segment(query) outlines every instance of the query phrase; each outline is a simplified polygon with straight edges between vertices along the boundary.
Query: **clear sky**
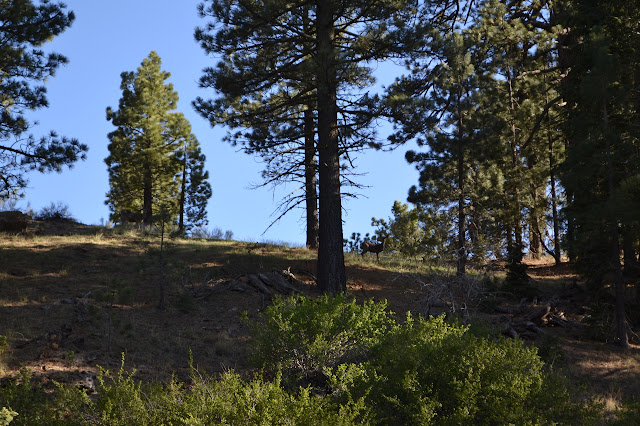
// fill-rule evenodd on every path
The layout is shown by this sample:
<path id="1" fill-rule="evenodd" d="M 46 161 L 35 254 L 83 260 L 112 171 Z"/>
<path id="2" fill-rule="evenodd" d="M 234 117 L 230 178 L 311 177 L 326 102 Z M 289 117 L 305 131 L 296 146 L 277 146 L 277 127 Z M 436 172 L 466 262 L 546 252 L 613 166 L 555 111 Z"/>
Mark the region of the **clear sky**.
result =
<path id="1" fill-rule="evenodd" d="M 62 202 L 68 205 L 72 215 L 82 223 L 97 224 L 108 218 L 108 209 L 104 203 L 108 185 L 107 169 L 104 160 L 108 154 L 107 134 L 115 128 L 106 119 L 105 109 L 109 106 L 116 108 L 122 93 L 120 89 L 120 72 L 134 71 L 153 49 L 161 56 L 163 69 L 171 73 L 170 80 L 180 97 L 178 109 L 189 120 L 207 158 L 206 166 L 214 194 L 208 203 L 209 227 L 232 231 L 235 239 L 254 241 L 282 241 L 301 245 L 305 243 L 304 213 L 302 209 L 294 211 L 263 234 L 273 219 L 272 214 L 282 196 L 296 188 L 249 189 L 261 181 L 260 173 L 263 168 L 258 159 L 243 153 L 221 140 L 227 130 L 223 127 L 213 128 L 192 109 L 191 103 L 198 95 L 207 98 L 215 97 L 213 92 L 198 88 L 197 82 L 204 67 L 216 65 L 216 58 L 206 56 L 193 37 L 194 28 L 205 23 L 198 16 L 196 7 L 200 0 L 113 0 L 109 1 L 65 0 L 69 10 L 75 11 L 76 19 L 70 28 L 47 45 L 46 49 L 63 54 L 69 59 L 69 64 L 60 68 L 55 76 L 47 81 L 49 108 L 34 112 L 30 117 L 40 123 L 32 132 L 38 137 L 53 129 L 60 135 L 76 138 L 89 146 L 88 159 L 59 174 L 30 174 L 26 197 L 17 206 L 24 209 L 28 204 L 36 211 L 55 202 Z M 358 199 L 350 199 L 343 202 L 344 235 L 347 239 L 353 232 L 371 232 L 371 217 L 388 218 L 394 200 L 406 201 L 408 188 L 418 181 L 417 171 L 403 159 L 408 147 L 401 147 L 392 152 L 369 151 L 356 157 L 358 182 L 366 186 Z M 383 72 L 380 67 L 377 76 L 382 83 L 393 81 L 394 75 Z M 390 126 L 380 127 L 380 137 L 385 138 Z"/>

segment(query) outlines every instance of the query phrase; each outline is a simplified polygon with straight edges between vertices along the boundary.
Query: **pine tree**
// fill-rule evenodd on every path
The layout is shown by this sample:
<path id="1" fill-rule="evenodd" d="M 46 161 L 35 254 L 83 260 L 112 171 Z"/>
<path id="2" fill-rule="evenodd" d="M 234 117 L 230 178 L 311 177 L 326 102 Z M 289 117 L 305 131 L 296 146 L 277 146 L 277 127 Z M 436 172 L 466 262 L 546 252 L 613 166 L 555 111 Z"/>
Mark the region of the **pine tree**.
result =
<path id="1" fill-rule="evenodd" d="M 621 247 L 633 245 L 632 235 L 626 235 L 621 246 L 620 233 L 631 226 L 622 205 L 616 202 L 617 196 L 626 186 L 625 180 L 638 174 L 638 140 L 637 125 L 640 121 L 638 111 L 640 78 L 640 38 L 639 34 L 640 8 L 635 2 L 585 1 L 570 4 L 563 17 L 572 32 L 566 47 L 572 52 L 567 60 L 570 70 L 562 92 L 568 105 L 564 130 L 569 141 L 566 160 L 561 171 L 561 181 L 571 196 L 566 210 L 573 228 L 570 249 L 581 271 L 590 273 L 592 288 L 603 288 L 606 273 L 612 273 L 616 299 L 616 318 L 617 340 L 624 347 L 628 346 L 625 312 L 624 279 L 620 259 Z"/>
<path id="2" fill-rule="evenodd" d="M 447 252 L 449 247 L 456 243 L 449 237 L 455 234 L 453 225 L 445 213 L 437 212 L 436 209 L 426 209 L 421 205 L 416 205 L 412 208 L 407 204 L 395 201 L 391 209 L 392 216 L 388 220 L 372 218 L 372 226 L 377 227 L 376 235 L 381 236 L 387 236 L 385 250 L 396 251 L 406 256 L 415 257 L 420 257 L 424 260 L 441 260 L 450 258 Z"/>
<path id="3" fill-rule="evenodd" d="M 526 234 L 529 238 L 530 253 L 538 253 L 545 244 L 547 223 L 546 215 L 553 203 L 555 251 L 559 254 L 559 227 L 557 187 L 552 191 L 551 202 L 547 196 L 547 186 L 556 184 L 556 164 L 562 159 L 555 110 L 562 99 L 556 92 L 561 77 L 559 69 L 553 65 L 556 39 L 561 32 L 560 27 L 549 22 L 551 4 L 545 0 L 532 2 L 488 0 L 478 3 L 457 4 L 453 2 L 424 2 L 422 22 L 433 23 L 424 27 L 424 44 L 414 51 L 409 62 L 409 75 L 401 78 L 388 94 L 389 114 L 401 127 L 391 140 L 400 143 L 412 138 L 429 149 L 424 153 L 409 152 L 406 158 L 421 170 L 420 186 L 410 190 L 409 201 L 447 210 L 458 218 L 457 231 L 458 273 L 464 273 L 464 253 L 480 258 L 489 252 L 499 256 L 504 254 L 505 246 L 515 259 L 521 259 Z M 463 70 L 466 66 L 474 69 L 460 81 L 440 79 L 444 69 Z M 464 24 L 452 23 L 451 17 L 464 18 Z M 456 136 L 466 142 L 454 146 Z M 467 55 L 466 65 L 458 58 Z"/>
<path id="4" fill-rule="evenodd" d="M 503 224 L 508 256 L 514 273 L 510 276 L 512 282 L 520 281 L 525 284 L 528 280 L 522 262 L 525 234 L 529 235 L 529 254 L 538 257 L 545 238 L 541 229 L 546 229 L 547 191 L 547 179 L 553 179 L 551 165 L 546 159 L 553 154 L 553 129 L 549 124 L 549 111 L 562 100 L 547 81 L 558 78 L 558 69 L 547 66 L 560 28 L 552 26 L 543 31 L 539 27 L 546 25 L 546 17 L 550 15 L 547 2 L 504 2 L 492 0 L 484 3 L 480 9 L 476 29 L 479 39 L 491 44 L 491 53 L 486 59 L 488 68 L 494 75 L 493 118 L 502 122 L 501 131 L 495 135 L 497 144 L 503 150 L 494 159 L 501 169 L 505 178 L 504 191 L 505 204 L 499 218 Z M 555 236 L 558 231 L 556 214 Z M 551 202 L 557 202 L 556 196 Z M 560 250 L 557 243 L 555 249 Z M 550 157 L 552 163 L 555 157 Z"/>
<path id="5" fill-rule="evenodd" d="M 211 0 L 200 8 L 202 15 L 215 17 L 216 22 L 196 32 L 196 37 L 207 52 L 222 53 L 223 59 L 216 69 L 207 70 L 201 86 L 220 88 L 226 86 L 227 99 L 235 93 L 237 101 L 231 105 L 233 110 L 255 116 L 256 111 L 270 111 L 268 122 L 274 122 L 287 116 L 291 106 L 307 106 L 316 110 L 319 193 L 318 199 L 319 221 L 318 281 L 321 290 L 335 293 L 346 291 L 346 277 L 342 247 L 341 190 L 341 169 L 340 158 L 348 155 L 353 140 L 364 135 L 370 139 L 371 132 L 348 133 L 350 122 L 340 123 L 338 118 L 346 112 L 356 117 L 357 129 L 367 129 L 371 119 L 371 98 L 350 91 L 364 87 L 373 82 L 366 67 L 367 62 L 385 58 L 399 46 L 390 35 L 395 25 L 405 25 L 396 17 L 407 2 L 386 0 L 356 2 L 330 1 L 261 1 L 250 3 Z M 198 99 L 195 107 L 208 119 L 221 104 L 226 111 L 224 103 L 209 102 Z M 225 122 L 233 127 L 238 114 L 229 114 Z M 366 110 L 369 114 L 351 111 Z"/>
<path id="6" fill-rule="evenodd" d="M 212 1 L 210 7 L 200 6 L 201 17 L 211 16 L 216 20 L 234 26 L 236 22 L 252 22 L 256 34 L 248 35 L 231 31 L 220 31 L 218 40 L 210 35 L 211 27 L 196 29 L 196 38 L 207 52 L 223 53 L 222 60 L 216 68 L 206 69 L 200 86 L 214 88 L 221 96 L 214 101 L 198 98 L 194 103 L 197 110 L 213 124 L 224 123 L 231 129 L 224 140 L 243 147 L 244 153 L 261 156 L 265 164 L 262 186 L 293 183 L 302 187 L 302 195 L 290 195 L 283 200 L 276 210 L 281 213 L 272 224 L 300 204 L 305 203 L 307 222 L 307 246 L 317 248 L 318 231 L 316 159 L 315 147 L 314 80 L 310 70 L 308 45 L 295 42 L 296 37 L 311 32 L 310 7 L 306 5 L 291 9 L 291 16 L 277 17 L 280 12 L 275 5 L 257 4 L 252 7 Z M 238 50 L 238 39 L 250 36 L 262 45 Z M 278 37 L 278 29 L 271 28 L 270 21 L 287 20 L 288 28 L 280 28 L 286 35 L 286 41 Z M 279 57 L 289 64 L 286 71 L 279 66 Z M 272 87 L 269 91 L 257 87 Z M 301 194 L 297 190 L 289 194 Z M 244 90 L 253 87 L 257 90 Z"/>
<path id="7" fill-rule="evenodd" d="M 315 75 L 314 48 L 309 41 L 313 36 L 313 4 L 305 1 L 289 9 L 278 9 L 277 3 L 258 3 L 250 8 L 246 5 L 234 8 L 233 1 L 218 9 L 201 7 L 201 16 L 211 16 L 217 21 L 233 23 L 255 21 L 252 27 L 256 33 L 249 37 L 258 41 L 238 51 L 237 45 L 242 44 L 236 37 L 246 37 L 244 33 L 238 35 L 231 31 L 225 33 L 225 37 L 214 39 L 207 28 L 197 30 L 196 38 L 207 52 L 223 53 L 222 60 L 216 68 L 206 69 L 200 86 L 213 88 L 221 96 L 214 100 L 196 99 L 195 108 L 213 124 L 218 123 L 227 125 L 230 130 L 225 140 L 235 145 L 242 145 L 244 153 L 260 156 L 265 164 L 262 186 L 289 184 L 298 185 L 280 203 L 276 210 L 277 216 L 270 226 L 296 207 L 304 205 L 307 219 L 307 247 L 318 248 L 318 187 L 317 130 L 317 80 Z M 338 115 L 340 123 L 340 154 L 343 160 L 341 186 L 358 186 L 348 176 L 350 168 L 349 154 L 364 147 L 375 144 L 375 134 L 371 132 L 373 100 L 367 96 L 356 97 L 346 92 L 340 94 L 338 100 Z M 345 87 L 357 87 L 371 80 L 369 68 L 350 63 L 337 69 L 339 79 Z M 271 22 L 287 21 L 281 28 L 271 28 Z M 286 14 L 277 18 L 278 13 Z"/>
<path id="8" fill-rule="evenodd" d="M 182 169 L 178 227 L 181 232 L 198 227 L 206 226 L 208 223 L 206 206 L 209 199 L 212 195 L 212 191 L 211 186 L 207 180 L 209 177 L 209 172 L 204 170 L 205 156 L 201 151 L 199 143 L 194 134 L 190 135 L 183 148 L 180 152 L 177 159 L 181 162 Z"/>
<path id="9" fill-rule="evenodd" d="M 475 142 L 481 135 L 480 118 L 482 114 L 481 103 L 482 72 L 474 67 L 473 63 L 478 63 L 478 51 L 471 42 L 468 32 L 457 30 L 441 38 L 433 37 L 429 49 L 431 55 L 441 62 L 431 67 L 427 65 L 431 58 L 418 57 L 411 64 L 411 75 L 398 80 L 389 90 L 387 101 L 395 122 L 402 126 L 393 137 L 396 142 L 416 138 L 419 144 L 427 147 L 427 153 L 407 152 L 407 161 L 414 163 L 420 172 L 420 188 L 412 187 L 408 201 L 433 208 L 449 210 L 457 216 L 457 238 L 455 250 L 457 262 L 457 274 L 465 275 L 467 255 L 467 227 L 469 220 L 469 207 L 468 203 L 470 179 L 477 156 L 472 154 Z"/>
<path id="10" fill-rule="evenodd" d="M 152 51 L 135 72 L 123 72 L 121 86 L 123 93 L 118 109 L 107 108 L 107 119 L 117 128 L 108 135 L 110 141 L 109 148 L 110 154 L 105 160 L 108 167 L 110 188 L 106 201 L 112 212 L 112 219 L 117 219 L 117 212 L 126 209 L 143 212 L 145 223 L 151 224 L 157 212 L 166 212 L 175 219 L 179 213 L 178 202 L 181 184 L 181 164 L 177 155 L 190 137 L 191 128 L 188 122 L 181 113 L 173 112 L 177 107 L 178 96 L 170 83 L 164 83 L 170 77 L 169 73 L 161 69 L 161 60 L 157 53 Z"/>
<path id="11" fill-rule="evenodd" d="M 74 139 L 59 136 L 51 130 L 49 136 L 38 139 L 26 134 L 32 126 L 25 116 L 27 111 L 48 107 L 46 89 L 42 83 L 49 77 L 54 76 L 57 69 L 68 61 L 65 57 L 56 53 L 45 54 L 39 48 L 71 25 L 75 17 L 73 12 L 66 12 L 65 4 L 42 1 L 36 4 L 29 0 L 14 1 L 0 0 L 0 200 L 23 195 L 20 193 L 27 183 L 25 175 L 29 170 L 36 170 L 40 172 L 61 171 L 64 166 L 70 166 L 84 157 L 88 147 Z"/>

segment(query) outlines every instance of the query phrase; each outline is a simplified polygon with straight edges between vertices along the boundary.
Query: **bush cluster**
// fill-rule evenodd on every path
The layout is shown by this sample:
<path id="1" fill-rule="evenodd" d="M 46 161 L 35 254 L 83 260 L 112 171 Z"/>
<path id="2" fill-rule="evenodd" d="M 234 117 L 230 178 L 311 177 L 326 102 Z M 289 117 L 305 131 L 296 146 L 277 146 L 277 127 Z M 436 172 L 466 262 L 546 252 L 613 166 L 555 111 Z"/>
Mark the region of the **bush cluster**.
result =
<path id="1" fill-rule="evenodd" d="M 56 220 L 65 219 L 69 220 L 74 219 L 70 212 L 69 206 L 61 202 L 55 203 L 53 202 L 48 206 L 43 207 L 35 216 L 34 219 L 42 221 L 47 220 Z"/>
<path id="2" fill-rule="evenodd" d="M 254 357 L 267 369 L 283 372 L 286 377 L 295 379 L 295 385 L 305 387 L 341 403 L 357 401 L 365 406 L 360 419 L 383 424 L 527 424 L 550 423 L 583 424 L 595 419 L 594 412 L 572 401 L 567 386 L 539 357 L 535 348 L 525 346 L 521 341 L 492 335 L 484 330 L 477 332 L 467 326 L 447 322 L 443 316 L 429 319 L 408 315 L 403 323 L 398 322 L 386 309 L 386 303 L 369 301 L 361 305 L 346 300 L 344 296 L 332 297 L 326 296 L 313 300 L 296 296 L 291 298 L 278 300 L 264 312 L 262 321 L 254 326 Z"/>
<path id="3" fill-rule="evenodd" d="M 297 295 L 284 299 L 278 299 L 264 311 L 261 321 L 249 324 L 254 336 L 251 358 L 255 363 L 269 371 L 282 371 L 287 383 L 296 387 L 301 384 L 311 384 L 322 387 L 326 381 L 325 369 L 333 369 L 342 364 L 362 362 L 370 357 L 372 348 L 379 345 L 382 338 L 394 324 L 390 314 L 386 309 L 386 302 L 365 301 L 363 305 L 348 300 L 343 296 L 333 296 L 325 295 L 313 300 L 302 296 Z"/>
<path id="4" fill-rule="evenodd" d="M 301 389 L 295 393 L 287 392 L 281 384 L 280 375 L 268 382 L 257 376 L 250 380 L 245 380 L 236 373 L 228 371 L 216 378 L 206 376 L 192 370 L 191 382 L 187 385 L 176 380 L 165 383 L 144 383 L 134 378 L 135 371 L 127 372 L 123 365 L 115 374 L 102 369 L 97 379 L 97 398 L 91 399 L 79 388 L 59 385 L 53 394 L 31 380 L 26 370 L 18 377 L 9 379 L 0 389 L 0 424 L 32 425 L 73 424 L 114 425 L 206 425 L 229 424 L 244 425 L 248 424 L 347 425 L 356 423 L 362 407 L 354 403 L 339 405 L 330 399 L 312 395 L 309 389 Z"/>
<path id="5" fill-rule="evenodd" d="M 212 229 L 202 226 L 191 229 L 190 234 L 192 238 L 200 239 L 233 240 L 233 233 L 230 229 L 223 232 L 222 229 L 217 227 Z"/>
<path id="6" fill-rule="evenodd" d="M 323 296 L 313 300 L 299 295 L 277 300 L 263 312 L 259 321 L 250 324 L 254 334 L 252 356 L 263 370 L 248 380 L 233 372 L 211 377 L 192 371 L 190 384 L 172 380 L 168 383 L 142 383 L 122 366 L 115 374 L 102 369 L 97 379 L 96 396 L 90 399 L 80 388 L 59 385 L 53 394 L 32 381 L 27 372 L 5 381 L 0 388 L 0 404 L 3 422 L 15 424 L 100 424 L 118 425 L 171 424 L 175 425 L 244 424 L 347 425 L 356 424 L 590 424 L 598 421 L 592 406 L 572 401 L 567 385 L 540 359 L 535 348 L 525 346 L 522 342 L 499 337 L 486 330 L 449 322 L 443 317 L 425 319 L 409 316 L 401 323 L 387 310 L 386 303 L 370 301 L 360 304 L 343 297 Z M 638 410 L 628 409 L 624 415 L 633 419 Z"/>

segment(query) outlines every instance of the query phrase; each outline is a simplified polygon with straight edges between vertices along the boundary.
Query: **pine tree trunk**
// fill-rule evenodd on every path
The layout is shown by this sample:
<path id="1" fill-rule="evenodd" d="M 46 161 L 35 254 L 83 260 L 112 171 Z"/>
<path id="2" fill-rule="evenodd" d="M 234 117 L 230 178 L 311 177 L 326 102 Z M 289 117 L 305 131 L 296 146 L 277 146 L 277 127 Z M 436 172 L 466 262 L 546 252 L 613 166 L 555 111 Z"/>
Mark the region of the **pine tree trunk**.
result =
<path id="1" fill-rule="evenodd" d="M 549 149 L 549 157 L 550 179 L 550 190 L 552 213 L 554 240 L 554 257 L 556 266 L 561 264 L 560 234 L 559 227 L 559 218 L 557 204 L 556 179 L 555 176 L 555 159 L 553 151 L 553 141 L 551 135 L 548 135 Z"/>
<path id="2" fill-rule="evenodd" d="M 183 234 L 185 229 L 184 222 L 184 216 L 186 187 L 187 173 L 187 153 L 185 148 L 184 152 L 183 169 L 182 177 L 181 188 L 179 203 L 179 224 L 178 222 L 179 233 Z"/>
<path id="3" fill-rule="evenodd" d="M 532 259 L 540 259 L 542 252 L 542 245 L 544 236 L 540 229 L 540 222 L 542 221 L 544 225 L 544 230 L 546 230 L 546 225 L 544 221 L 540 220 L 538 208 L 540 201 L 544 196 L 540 188 L 535 183 L 531 185 L 531 204 L 529 207 L 529 216 L 528 220 L 529 230 L 529 257 Z M 538 165 L 534 162 L 536 161 L 530 160 L 529 165 L 530 169 L 533 169 Z"/>
<path id="4" fill-rule="evenodd" d="M 318 117 L 319 191 L 319 247 L 317 265 L 318 285 L 321 291 L 336 294 L 346 292 L 346 273 L 344 264 L 341 207 L 337 115 L 337 86 L 336 55 L 334 43 L 334 25 L 332 13 L 336 6 L 333 1 L 317 0 L 317 49 Z"/>
<path id="5" fill-rule="evenodd" d="M 543 236 L 538 233 L 539 227 L 537 217 L 532 212 L 530 219 L 529 244 L 529 249 L 531 259 L 540 259 L 541 255 L 541 242 L 540 238 Z"/>
<path id="6" fill-rule="evenodd" d="M 514 238 L 514 245 L 513 249 L 522 252 L 523 246 L 522 233 L 522 224 L 518 177 L 519 167 L 519 162 L 517 150 L 517 137 L 516 126 L 514 117 L 515 113 L 515 102 L 513 94 L 512 83 L 511 77 L 509 72 L 508 79 L 508 88 L 510 104 L 510 110 L 512 115 L 510 119 L 510 125 L 512 136 L 510 144 L 512 160 L 512 166 L 514 183 L 513 192 L 513 206 L 512 215 Z"/>
<path id="7" fill-rule="evenodd" d="M 556 180 L 555 174 L 556 164 L 553 146 L 553 139 L 551 131 L 551 119 L 550 114 L 547 110 L 547 128 L 548 150 L 549 171 L 550 193 L 552 211 L 552 215 L 554 239 L 554 246 L 553 253 L 556 266 L 561 264 L 560 233 L 560 227 L 557 203 Z M 545 101 L 548 105 L 548 91 L 545 95 Z M 545 84 L 547 83 L 546 76 L 544 77 Z"/>
<path id="8" fill-rule="evenodd" d="M 616 312 L 616 320 L 618 344 L 627 350 L 629 348 L 624 301 L 624 282 L 620 260 L 619 228 L 613 200 L 614 196 L 615 188 L 611 141 L 607 133 L 608 129 L 608 122 L 607 99 L 606 94 L 603 98 L 603 111 L 604 135 L 606 142 L 607 153 L 608 185 L 610 201 L 609 206 L 609 212 L 611 244 L 611 266 L 614 272 L 615 282 Z M 602 92 L 606 92 L 606 87 Z"/>
<path id="9" fill-rule="evenodd" d="M 623 223 L 623 231 L 622 236 L 623 248 L 624 270 L 625 275 L 632 276 L 637 276 L 638 272 L 640 272 L 640 265 L 638 261 L 637 251 L 635 245 L 637 238 L 637 234 L 633 226 L 628 223 Z"/>
<path id="10" fill-rule="evenodd" d="M 143 178 L 144 182 L 143 193 L 143 207 L 144 223 L 148 225 L 152 224 L 153 209 L 152 206 L 153 196 L 152 198 L 153 190 L 153 186 L 152 172 L 149 166 L 146 166 L 144 172 Z"/>
<path id="11" fill-rule="evenodd" d="M 458 124 L 458 160 L 457 164 L 458 184 L 458 239 L 457 250 L 458 254 L 457 265 L 457 276 L 463 276 L 466 272 L 466 262 L 465 229 L 466 214 L 465 209 L 465 174 L 464 159 L 463 136 L 463 125 L 461 100 L 460 85 L 458 85 Z"/>
<path id="12" fill-rule="evenodd" d="M 318 249 L 318 235 L 319 229 L 317 200 L 317 181 L 316 168 L 317 170 L 315 139 L 314 136 L 314 118 L 312 108 L 307 108 L 304 112 L 305 153 L 305 190 L 306 212 L 307 237 L 306 244 L 309 249 Z"/>
<path id="13" fill-rule="evenodd" d="M 557 40 L 557 50 L 558 54 L 557 65 L 563 75 L 567 73 L 574 61 L 572 56 L 574 41 L 575 31 L 561 31 Z M 569 215 L 566 225 L 566 240 L 568 243 L 567 255 L 570 263 L 575 261 L 575 252 L 573 249 L 576 224 L 574 220 Z M 550 15 L 550 22 L 553 26 L 560 24 L 560 18 L 565 11 L 569 3 L 559 2 L 553 5 Z M 556 257 L 556 264 L 560 264 L 560 254 L 561 256 L 559 237 L 559 220 L 557 217 L 557 202 L 556 205 L 556 212 L 554 216 L 554 238 Z M 569 78 L 564 78 L 560 80 L 560 93 L 566 97 L 570 90 L 571 83 Z M 571 205 L 573 201 L 573 192 L 565 189 L 566 201 L 567 205 Z M 564 138 L 565 153 L 572 144 L 571 140 Z M 568 105 L 565 110 L 567 111 L 572 107 Z M 555 182 L 552 178 L 552 183 L 555 188 Z M 553 192 L 552 197 L 557 193 Z M 557 198 L 552 198 L 552 200 L 557 200 Z M 565 112 L 565 118 L 567 113 Z"/>

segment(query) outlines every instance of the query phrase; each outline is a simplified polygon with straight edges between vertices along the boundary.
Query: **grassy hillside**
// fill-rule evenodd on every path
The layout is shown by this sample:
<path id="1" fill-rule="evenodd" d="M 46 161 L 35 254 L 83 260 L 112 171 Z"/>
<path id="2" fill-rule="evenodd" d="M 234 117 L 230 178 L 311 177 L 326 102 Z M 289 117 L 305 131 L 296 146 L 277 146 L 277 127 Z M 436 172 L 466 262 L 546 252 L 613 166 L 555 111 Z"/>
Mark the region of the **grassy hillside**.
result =
<path id="1" fill-rule="evenodd" d="M 40 235 L 0 235 L 0 336 L 5 336 L 7 345 L 0 358 L 0 375 L 9 376 L 26 366 L 41 383 L 59 382 L 80 384 L 97 373 L 97 365 L 107 368 L 119 366 L 124 352 L 128 368 L 134 368 L 142 380 L 168 380 L 173 373 L 179 378 L 188 378 L 190 353 L 196 368 L 212 374 L 231 369 L 248 372 L 246 347 L 250 332 L 241 320 L 244 313 L 251 319 L 263 311 L 278 288 L 262 289 L 254 282 L 259 275 L 283 270 L 296 291 L 314 296 L 315 252 L 300 248 L 232 241 L 161 238 L 159 234 L 145 234 L 128 229 L 110 230 L 64 221 L 42 225 Z M 389 300 L 389 308 L 403 318 L 406 312 L 433 314 L 454 311 L 466 318 L 475 318 L 506 332 L 513 326 L 522 337 L 539 346 L 542 357 L 606 399 L 612 407 L 626 397 L 640 396 L 640 347 L 633 344 L 631 352 L 621 353 L 615 346 L 592 339 L 592 329 L 585 324 L 584 304 L 589 302 L 580 281 L 565 264 L 559 268 L 542 262 L 531 265 L 532 286 L 521 294 L 508 293 L 498 286 L 503 275 L 499 264 L 479 270 L 464 282 L 450 275 L 446 265 L 436 266 L 383 254 L 379 265 L 372 256 L 347 255 L 348 293 L 361 301 L 369 298 Z M 556 300 L 567 323 L 561 326 L 548 326 L 533 336 L 516 328 L 519 320 L 545 304 L 544 300 Z"/>

